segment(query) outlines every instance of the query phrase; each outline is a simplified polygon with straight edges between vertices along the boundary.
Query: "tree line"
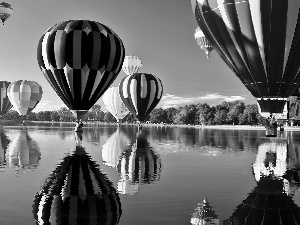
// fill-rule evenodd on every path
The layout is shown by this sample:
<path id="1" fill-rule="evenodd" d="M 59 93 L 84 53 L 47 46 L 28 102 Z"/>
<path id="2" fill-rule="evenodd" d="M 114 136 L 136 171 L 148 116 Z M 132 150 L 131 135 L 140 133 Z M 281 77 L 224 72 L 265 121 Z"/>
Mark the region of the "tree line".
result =
<path id="1" fill-rule="evenodd" d="M 243 125 L 257 125 L 265 123 L 265 119 L 259 115 L 257 104 L 253 104 L 247 105 L 241 101 L 227 102 L 225 101 L 220 104 L 215 106 L 211 106 L 206 103 L 193 104 L 182 106 L 178 108 L 173 107 L 164 109 L 162 108 L 156 108 L 149 114 L 146 120 L 152 123 L 181 124 L 200 125 L 224 125 L 228 124 Z M 18 120 L 23 119 L 35 121 L 44 121 L 67 122 L 75 121 L 75 118 L 69 109 L 65 107 L 63 107 L 58 110 L 52 111 L 41 111 L 36 113 L 32 112 L 26 116 L 20 116 L 17 112 L 13 110 L 2 116 L 2 120 Z M 88 111 L 83 121 L 113 122 L 117 121 L 111 113 L 102 111 L 100 105 L 96 104 Z M 131 123 L 135 122 L 134 116 L 130 113 L 121 121 Z"/>

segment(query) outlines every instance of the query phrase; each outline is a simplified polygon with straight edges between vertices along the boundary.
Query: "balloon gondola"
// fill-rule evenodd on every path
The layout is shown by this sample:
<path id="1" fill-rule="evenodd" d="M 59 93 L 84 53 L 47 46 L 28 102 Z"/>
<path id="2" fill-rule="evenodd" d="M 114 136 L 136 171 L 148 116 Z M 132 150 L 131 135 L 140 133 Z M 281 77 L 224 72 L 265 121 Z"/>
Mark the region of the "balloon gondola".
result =
<path id="1" fill-rule="evenodd" d="M 122 67 L 122 68 L 126 75 L 130 76 L 131 75 L 138 72 L 139 70 L 143 65 L 142 66 L 142 61 L 136 56 L 125 56 L 124 61 Z"/>
<path id="2" fill-rule="evenodd" d="M 98 165 L 91 160 L 90 156 L 86 153 L 85 148 L 81 145 L 80 137 L 83 133 L 75 133 L 78 137 L 75 151 L 71 155 L 67 155 L 47 179 L 45 183 L 35 197 L 33 208 L 33 215 L 38 224 L 107 224 L 114 225 L 118 224 L 122 213 L 120 198 L 112 183 L 100 170 Z"/>
<path id="3" fill-rule="evenodd" d="M 82 119 L 90 108 L 91 108 L 110 86 L 118 75 L 121 69 L 125 54 L 125 50 L 122 41 L 113 30 L 101 23 L 87 20 L 70 20 L 58 23 L 48 28 L 39 41 L 37 49 L 37 58 L 39 66 L 47 80 L 57 94 L 78 120 Z"/>
<path id="4" fill-rule="evenodd" d="M 300 1 L 265 1 L 259 0 L 247 1 L 191 0 L 193 12 L 200 28 L 206 37 L 223 60 L 257 100 L 261 108 L 262 112 L 277 113 L 282 113 L 283 109 L 288 97 L 299 87 L 300 81 L 299 71 L 300 67 L 299 54 L 300 44 L 298 41 L 300 34 L 299 12 L 300 6 Z"/>
<path id="5" fill-rule="evenodd" d="M 1 2 L 0 5 L 0 18 L 4 26 L 4 22 L 9 18 L 13 11 L 13 10 L 10 4 L 9 4 L 5 2 Z"/>
<path id="6" fill-rule="evenodd" d="M 107 109 L 107 110 L 116 118 L 118 125 L 122 120 L 129 112 L 129 111 L 125 105 L 120 97 L 118 87 L 111 87 L 104 93 L 103 98 L 103 100 L 104 104 Z"/>
<path id="7" fill-rule="evenodd" d="M 151 74 L 143 73 L 136 73 L 131 76 L 124 77 L 121 81 L 119 85 L 119 93 L 122 100 L 131 113 L 133 114 L 138 121 L 140 123 L 144 122 L 146 118 L 149 114 L 156 106 L 159 102 L 162 96 L 163 92 L 163 86 L 161 80 L 155 76 Z"/>
<path id="8" fill-rule="evenodd" d="M 197 27 L 195 31 L 195 32 L 194 36 L 197 42 L 200 47 L 205 53 L 207 58 L 210 58 L 210 53 L 213 49 L 213 47 L 203 33 L 199 27 Z"/>
<path id="9" fill-rule="evenodd" d="M 143 130 L 139 130 L 137 133 L 136 142 L 130 148 L 123 151 L 119 160 L 117 167 L 118 172 L 121 178 L 118 184 L 118 191 L 122 194 L 126 194 L 131 195 L 138 191 L 139 186 L 142 184 L 150 184 L 160 179 L 161 170 L 162 166 L 160 157 L 153 149 L 150 145 L 147 139 L 147 136 Z"/>

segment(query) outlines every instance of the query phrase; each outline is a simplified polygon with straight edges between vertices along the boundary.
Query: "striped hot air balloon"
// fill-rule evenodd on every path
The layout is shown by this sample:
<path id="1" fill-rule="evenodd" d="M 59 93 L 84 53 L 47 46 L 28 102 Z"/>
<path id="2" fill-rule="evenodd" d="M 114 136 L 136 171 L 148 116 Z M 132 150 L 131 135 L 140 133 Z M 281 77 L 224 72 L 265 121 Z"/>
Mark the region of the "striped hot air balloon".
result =
<path id="1" fill-rule="evenodd" d="M 137 135 L 136 142 L 131 148 L 123 151 L 118 163 L 117 168 L 118 172 L 122 178 L 126 177 L 128 181 L 132 184 L 139 184 L 146 183 L 148 184 L 160 179 L 161 167 L 162 167 L 161 160 L 158 154 L 156 154 L 150 145 L 144 132 L 140 130 Z"/>
<path id="2" fill-rule="evenodd" d="M 143 122 L 148 114 L 154 109 L 159 102 L 162 96 L 163 90 L 163 86 L 161 80 L 155 76 L 151 74 L 143 73 L 138 73 L 128 76 L 122 79 L 119 85 L 119 93 L 122 100 L 131 113 L 136 117 L 138 121 Z"/>
<path id="3" fill-rule="evenodd" d="M 93 224 L 114 225 L 118 224 L 122 213 L 121 204 L 118 194 L 113 185 L 104 174 L 100 172 L 99 168 L 86 153 L 82 146 L 76 146 L 76 150 L 73 154 L 66 157 L 62 161 L 48 178 L 41 190 L 36 194 L 33 206 L 33 214 L 38 224 L 59 224 L 70 225 Z"/>
<path id="4" fill-rule="evenodd" d="M 120 97 L 118 87 L 111 87 L 104 93 L 103 97 L 103 100 L 104 104 L 107 109 L 116 119 L 118 123 L 129 113 L 129 111 L 125 105 Z"/>
<path id="5" fill-rule="evenodd" d="M 10 4 L 6 3 L 7 2 L 4 2 L 0 3 L 0 18 L 4 26 L 4 22 L 9 18 L 13 11 L 13 10 Z"/>
<path id="6" fill-rule="evenodd" d="M 121 69 L 125 54 L 124 46 L 121 40 L 113 30 L 106 26 L 98 22 L 83 20 L 71 20 L 58 23 L 47 29 L 40 39 L 37 50 L 37 58 L 39 66 L 47 80 L 61 99 L 79 120 L 83 117 L 87 111 L 91 108 L 110 86 L 117 76 Z"/>
<path id="7" fill-rule="evenodd" d="M 201 49 L 203 49 L 208 59 L 209 57 L 210 59 L 210 53 L 213 49 L 213 47 L 205 36 L 202 31 L 198 26 L 195 31 L 195 34 L 194 35 L 197 42 Z"/>
<path id="8" fill-rule="evenodd" d="M 19 80 L 12 83 L 8 86 L 7 94 L 10 101 L 16 111 L 21 115 L 28 115 L 36 106 L 40 101 L 42 97 L 43 92 L 41 87 L 37 82 L 33 81 L 21 80 Z"/>
<path id="9" fill-rule="evenodd" d="M 122 68 L 125 73 L 125 74 L 129 75 L 133 75 L 133 74 L 138 72 L 139 70 L 143 65 L 142 66 L 142 61 L 136 56 L 125 56 L 124 62 L 123 63 Z"/>
<path id="10" fill-rule="evenodd" d="M 298 41 L 300 36 L 300 16 L 299 12 L 300 8 L 300 1 L 274 1 L 256 0 L 246 1 L 234 0 L 230 1 L 226 0 L 191 0 L 193 12 L 200 28 L 215 50 L 229 67 L 258 101 L 263 112 L 269 111 L 271 113 L 282 113 L 285 104 L 288 97 L 299 87 L 300 83 L 299 68 L 300 70 L 300 42 Z"/>
<path id="11" fill-rule="evenodd" d="M 0 115 L 4 115 L 5 114 L 13 107 L 8 97 L 7 93 L 8 87 L 11 83 L 6 81 L 0 81 Z"/>

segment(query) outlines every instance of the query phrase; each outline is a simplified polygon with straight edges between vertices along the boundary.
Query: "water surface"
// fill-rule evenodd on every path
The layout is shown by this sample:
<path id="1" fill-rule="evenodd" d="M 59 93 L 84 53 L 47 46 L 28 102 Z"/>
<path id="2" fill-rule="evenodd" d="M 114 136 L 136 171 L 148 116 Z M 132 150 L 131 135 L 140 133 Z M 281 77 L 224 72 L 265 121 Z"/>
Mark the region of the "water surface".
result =
<path id="1" fill-rule="evenodd" d="M 35 126 L 19 127 L 4 127 L 0 133 L 1 146 L 0 153 L 0 224 L 14 225 L 25 224 L 114 224 L 130 225 L 151 224 L 190 224 L 191 216 L 198 204 L 207 198 L 220 224 L 227 224 L 238 219 L 242 220 L 246 213 L 250 219 L 254 217 L 249 211 L 249 207 L 259 212 L 255 218 L 261 218 L 260 210 L 274 209 L 284 212 L 287 207 L 270 204 L 259 208 L 253 203 L 247 203 L 254 195 L 259 199 L 262 195 L 276 197 L 283 193 L 283 201 L 288 201 L 292 207 L 297 208 L 300 203 L 298 174 L 299 162 L 300 132 L 292 131 L 281 133 L 278 138 L 266 138 L 264 131 L 246 130 L 225 130 L 194 128 L 179 128 L 163 126 L 143 128 L 142 132 L 138 132 L 137 127 L 129 125 L 124 126 L 102 125 L 85 127 L 82 137 L 76 137 L 71 126 L 36 124 Z M 274 191 L 268 189 L 271 183 L 278 188 Z M 296 222 L 299 214 L 295 210 L 293 217 Z M 263 216 L 267 222 L 268 212 Z"/>

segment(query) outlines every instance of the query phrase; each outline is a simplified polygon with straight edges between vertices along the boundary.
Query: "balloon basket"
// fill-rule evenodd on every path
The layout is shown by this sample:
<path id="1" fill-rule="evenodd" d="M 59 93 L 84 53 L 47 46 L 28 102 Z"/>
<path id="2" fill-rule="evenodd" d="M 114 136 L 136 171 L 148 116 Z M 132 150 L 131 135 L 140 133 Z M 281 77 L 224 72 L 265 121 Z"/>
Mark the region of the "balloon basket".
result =
<path id="1" fill-rule="evenodd" d="M 266 137 L 277 137 L 277 127 L 269 126 L 271 127 L 266 127 Z"/>

